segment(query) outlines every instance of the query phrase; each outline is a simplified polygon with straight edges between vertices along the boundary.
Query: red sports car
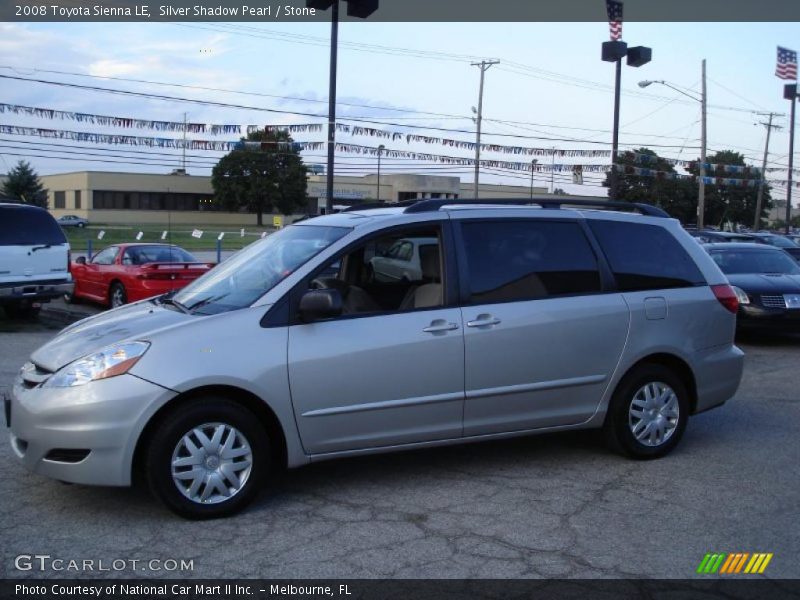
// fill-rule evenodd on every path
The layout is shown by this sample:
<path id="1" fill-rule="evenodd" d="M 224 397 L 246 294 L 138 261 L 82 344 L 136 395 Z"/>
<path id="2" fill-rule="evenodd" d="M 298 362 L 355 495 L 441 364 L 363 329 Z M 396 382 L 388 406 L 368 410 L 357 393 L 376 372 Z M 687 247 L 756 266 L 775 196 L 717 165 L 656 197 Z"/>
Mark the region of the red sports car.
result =
<path id="1" fill-rule="evenodd" d="M 69 302 L 82 298 L 108 305 L 112 308 L 181 288 L 208 271 L 213 265 L 201 262 L 180 247 L 163 244 L 136 243 L 112 245 L 100 251 L 87 261 L 85 257 L 79 257 L 72 263 L 70 268 L 75 284 L 73 293 L 65 299 Z"/>

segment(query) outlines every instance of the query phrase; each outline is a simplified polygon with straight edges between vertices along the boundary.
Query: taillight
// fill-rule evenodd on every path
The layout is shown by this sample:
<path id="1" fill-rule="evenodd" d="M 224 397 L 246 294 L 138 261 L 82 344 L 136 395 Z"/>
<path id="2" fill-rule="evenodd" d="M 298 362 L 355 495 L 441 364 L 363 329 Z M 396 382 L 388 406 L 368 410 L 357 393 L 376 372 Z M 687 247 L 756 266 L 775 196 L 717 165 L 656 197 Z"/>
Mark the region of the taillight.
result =
<path id="1" fill-rule="evenodd" d="M 729 311 L 734 314 L 738 313 L 739 303 L 735 291 L 729 284 L 722 284 L 711 286 L 712 291 L 719 302 Z"/>
<path id="2" fill-rule="evenodd" d="M 71 248 L 68 247 L 67 264 L 67 272 L 71 272 Z"/>

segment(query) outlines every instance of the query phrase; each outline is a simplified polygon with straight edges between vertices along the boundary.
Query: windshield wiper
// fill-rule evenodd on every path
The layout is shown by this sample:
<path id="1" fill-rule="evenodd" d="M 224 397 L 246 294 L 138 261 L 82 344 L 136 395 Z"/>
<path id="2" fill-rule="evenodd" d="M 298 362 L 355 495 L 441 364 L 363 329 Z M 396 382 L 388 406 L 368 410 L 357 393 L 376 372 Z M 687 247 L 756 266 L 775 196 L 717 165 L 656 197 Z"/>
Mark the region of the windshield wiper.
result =
<path id="1" fill-rule="evenodd" d="M 174 300 L 172 297 L 174 295 L 174 291 L 160 297 L 154 298 L 153 301 L 163 305 L 166 304 L 174 306 L 182 312 L 186 314 L 190 314 L 190 310 L 186 306 L 179 302 Z"/>
<path id="2" fill-rule="evenodd" d="M 211 296 L 186 307 L 189 313 L 194 313 L 198 309 L 211 303 L 219 300 L 223 298 L 228 295 L 227 293 L 215 296 Z"/>

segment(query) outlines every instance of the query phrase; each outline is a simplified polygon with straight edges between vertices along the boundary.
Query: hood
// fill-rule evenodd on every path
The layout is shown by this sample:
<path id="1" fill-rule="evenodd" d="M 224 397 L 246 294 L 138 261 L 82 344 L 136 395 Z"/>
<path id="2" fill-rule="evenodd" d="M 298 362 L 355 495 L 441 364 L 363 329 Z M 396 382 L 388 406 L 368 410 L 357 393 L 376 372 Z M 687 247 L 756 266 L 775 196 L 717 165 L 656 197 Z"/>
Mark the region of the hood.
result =
<path id="1" fill-rule="evenodd" d="M 731 274 L 726 276 L 730 283 L 751 294 L 771 294 L 794 293 L 800 293 L 800 275 L 789 275 L 747 274 Z"/>
<path id="2" fill-rule="evenodd" d="M 105 347 L 122 341 L 145 340 L 156 332 L 190 321 L 205 318 L 198 315 L 190 315 L 154 304 L 152 301 L 146 300 L 93 316 L 78 322 L 66 328 L 53 339 L 31 355 L 31 360 L 42 367 L 51 371 L 55 371 L 75 360 L 98 351 Z"/>

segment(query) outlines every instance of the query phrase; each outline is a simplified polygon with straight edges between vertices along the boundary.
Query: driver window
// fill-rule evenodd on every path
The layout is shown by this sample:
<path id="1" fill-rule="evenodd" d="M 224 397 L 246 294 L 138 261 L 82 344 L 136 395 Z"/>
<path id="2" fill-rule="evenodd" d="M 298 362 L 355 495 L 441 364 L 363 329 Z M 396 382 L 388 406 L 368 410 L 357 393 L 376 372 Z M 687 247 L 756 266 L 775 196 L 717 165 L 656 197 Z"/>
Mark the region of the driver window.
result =
<path id="1" fill-rule="evenodd" d="M 342 257 L 338 257 L 322 268 L 310 284 L 309 289 L 336 288 L 342 296 L 343 315 L 396 312 L 443 306 L 444 299 L 443 282 L 443 255 L 441 251 L 441 233 L 439 227 L 427 227 L 419 229 L 401 231 L 371 239 Z"/>

